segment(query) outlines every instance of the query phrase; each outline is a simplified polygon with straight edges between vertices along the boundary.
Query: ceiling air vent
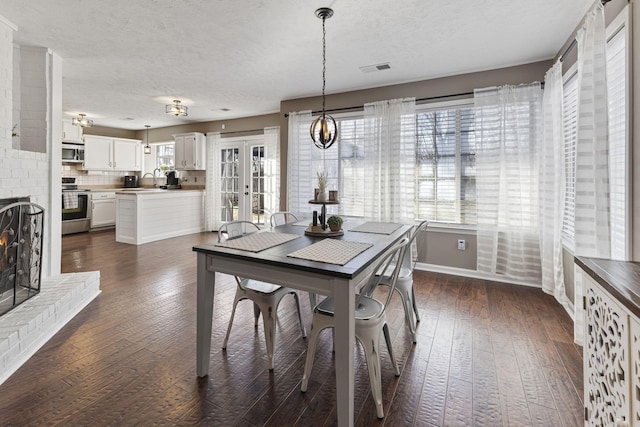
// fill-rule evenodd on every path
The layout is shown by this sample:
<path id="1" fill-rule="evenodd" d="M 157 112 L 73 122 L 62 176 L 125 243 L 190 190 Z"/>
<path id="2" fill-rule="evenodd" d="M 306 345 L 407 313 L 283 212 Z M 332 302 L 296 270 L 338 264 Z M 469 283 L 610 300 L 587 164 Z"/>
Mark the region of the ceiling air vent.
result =
<path id="1" fill-rule="evenodd" d="M 389 69 L 391 68 L 389 63 L 384 63 L 380 64 L 372 65 L 360 67 L 360 70 L 365 73 L 375 72 Z"/>

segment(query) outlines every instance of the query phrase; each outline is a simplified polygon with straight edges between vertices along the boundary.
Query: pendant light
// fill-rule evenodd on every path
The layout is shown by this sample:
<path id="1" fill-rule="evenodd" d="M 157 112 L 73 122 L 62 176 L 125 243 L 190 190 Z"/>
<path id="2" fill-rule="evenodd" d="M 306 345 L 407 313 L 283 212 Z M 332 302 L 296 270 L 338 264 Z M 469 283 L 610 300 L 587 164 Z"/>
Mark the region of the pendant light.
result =
<path id="1" fill-rule="evenodd" d="M 86 118 L 86 114 L 80 113 L 77 117 L 72 119 L 72 125 L 83 127 L 92 127 L 93 125 L 93 120 L 88 119 Z"/>
<path id="2" fill-rule="evenodd" d="M 151 154 L 151 148 L 149 145 L 149 140 L 148 133 L 150 126 L 151 125 L 145 125 L 146 129 L 146 144 L 144 148 L 144 153 L 147 154 Z"/>
<path id="3" fill-rule="evenodd" d="M 333 16 L 333 9 L 324 7 L 316 10 L 315 15 L 322 20 L 323 36 L 323 66 L 322 79 L 323 83 L 322 88 L 322 113 L 320 117 L 316 118 L 313 122 L 310 129 L 311 138 L 316 146 L 321 149 L 327 149 L 337 140 L 338 134 L 337 126 L 335 120 L 325 112 L 325 96 L 326 74 L 326 39 L 325 20 Z"/>
<path id="4" fill-rule="evenodd" d="M 167 114 L 177 116 L 187 116 L 188 114 L 188 107 L 184 105 L 182 105 L 180 100 L 173 100 L 173 104 L 167 104 L 165 109 L 166 113 Z"/>

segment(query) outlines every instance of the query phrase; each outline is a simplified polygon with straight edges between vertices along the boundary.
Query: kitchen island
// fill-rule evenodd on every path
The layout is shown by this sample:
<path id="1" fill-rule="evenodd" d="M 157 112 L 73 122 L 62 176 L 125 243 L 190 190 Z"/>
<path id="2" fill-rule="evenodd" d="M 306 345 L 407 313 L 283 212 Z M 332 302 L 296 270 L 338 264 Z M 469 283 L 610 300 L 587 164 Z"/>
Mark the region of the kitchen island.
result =
<path id="1" fill-rule="evenodd" d="M 116 192 L 116 241 L 119 242 L 138 245 L 155 241 L 204 231 L 204 191 L 183 189 L 179 190 L 145 189 L 138 189 L 124 190 Z"/>

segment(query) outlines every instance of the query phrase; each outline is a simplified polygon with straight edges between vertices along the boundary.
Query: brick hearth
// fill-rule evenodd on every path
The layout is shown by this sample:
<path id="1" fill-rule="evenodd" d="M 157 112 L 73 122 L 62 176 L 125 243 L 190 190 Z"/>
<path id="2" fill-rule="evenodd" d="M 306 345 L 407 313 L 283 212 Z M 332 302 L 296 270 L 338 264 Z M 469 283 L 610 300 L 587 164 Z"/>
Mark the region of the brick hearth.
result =
<path id="1" fill-rule="evenodd" d="M 0 385 L 8 378 L 57 332 L 100 293 L 100 271 L 65 274 L 42 280 L 40 293 L 26 301 L 0 318 Z"/>

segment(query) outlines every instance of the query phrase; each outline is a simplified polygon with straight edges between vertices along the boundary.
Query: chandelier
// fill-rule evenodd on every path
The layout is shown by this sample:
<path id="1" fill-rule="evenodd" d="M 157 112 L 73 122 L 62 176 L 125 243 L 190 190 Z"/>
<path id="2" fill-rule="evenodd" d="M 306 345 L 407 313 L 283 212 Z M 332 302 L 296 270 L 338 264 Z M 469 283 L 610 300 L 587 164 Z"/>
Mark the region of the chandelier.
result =
<path id="1" fill-rule="evenodd" d="M 151 125 L 145 125 L 146 129 L 146 144 L 144 147 L 144 154 L 151 154 L 151 148 L 149 144 L 149 139 L 148 134 L 150 126 Z"/>
<path id="2" fill-rule="evenodd" d="M 311 137 L 316 147 L 323 149 L 327 149 L 336 141 L 338 134 L 337 126 L 335 121 L 330 115 L 326 114 L 325 107 L 326 64 L 326 39 L 325 20 L 333 16 L 333 9 L 324 7 L 316 10 L 315 15 L 322 20 L 323 36 L 322 54 L 323 58 L 322 84 L 322 111 L 321 116 L 315 119 L 312 124 L 310 130 Z"/>
<path id="3" fill-rule="evenodd" d="M 92 127 L 93 125 L 93 120 L 87 119 L 85 114 L 80 113 L 78 116 L 72 119 L 72 125 L 84 127 Z"/>
<path id="4" fill-rule="evenodd" d="M 173 104 L 167 104 L 166 107 L 166 114 L 177 116 L 187 116 L 188 114 L 188 107 L 184 105 L 182 105 L 180 100 L 173 100 Z"/>

